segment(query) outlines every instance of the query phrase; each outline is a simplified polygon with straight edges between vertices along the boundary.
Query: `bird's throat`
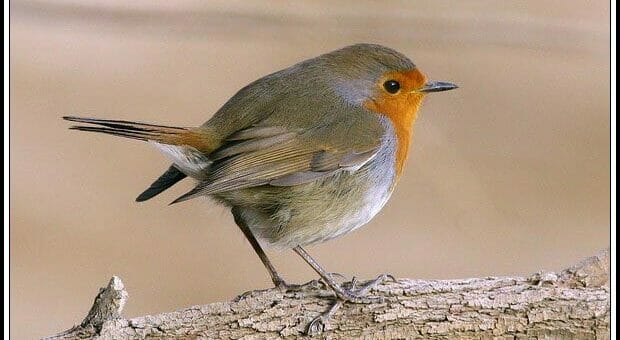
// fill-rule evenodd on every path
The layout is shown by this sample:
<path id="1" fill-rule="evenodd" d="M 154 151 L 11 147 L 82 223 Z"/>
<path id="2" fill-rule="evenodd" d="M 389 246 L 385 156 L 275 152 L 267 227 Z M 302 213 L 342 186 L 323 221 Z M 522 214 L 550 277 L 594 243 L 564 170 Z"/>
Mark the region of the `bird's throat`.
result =
<path id="1" fill-rule="evenodd" d="M 423 100 L 423 95 L 419 94 L 411 95 L 400 100 L 388 99 L 382 99 L 365 102 L 366 108 L 385 116 L 392 122 L 397 139 L 396 161 L 395 168 L 397 179 L 401 175 L 407 158 L 413 130 L 413 125 L 417 116 L 417 112 Z"/>

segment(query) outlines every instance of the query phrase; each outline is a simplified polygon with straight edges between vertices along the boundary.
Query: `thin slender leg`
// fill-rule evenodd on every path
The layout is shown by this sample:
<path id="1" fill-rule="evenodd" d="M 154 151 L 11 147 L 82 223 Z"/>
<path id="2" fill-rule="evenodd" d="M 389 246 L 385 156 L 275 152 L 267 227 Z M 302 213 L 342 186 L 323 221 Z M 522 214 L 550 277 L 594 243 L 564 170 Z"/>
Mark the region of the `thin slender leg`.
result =
<path id="1" fill-rule="evenodd" d="M 318 280 L 312 280 L 303 284 L 289 284 L 284 281 L 275 268 L 243 219 L 240 212 L 236 207 L 231 210 L 236 223 L 252 246 L 254 250 L 269 273 L 273 283 L 276 288 L 285 289 L 288 291 L 300 291 L 308 289 L 318 288 L 322 286 L 322 282 Z"/>
<path id="2" fill-rule="evenodd" d="M 362 296 L 372 288 L 371 286 L 368 290 L 364 289 L 359 292 L 355 292 L 352 290 L 347 290 L 341 287 L 334 279 L 331 274 L 321 267 L 304 249 L 297 245 L 293 250 L 305 260 L 319 275 L 334 292 L 339 299 L 347 302 L 358 303 L 372 303 L 382 299 L 376 298 L 367 298 Z M 377 284 L 386 277 L 382 275 L 381 277 L 376 279 L 376 282 L 373 286 Z"/>
<path id="3" fill-rule="evenodd" d="M 231 209 L 234 219 L 236 223 L 252 246 L 254 250 L 268 271 L 271 277 L 272 281 L 276 287 L 288 287 L 288 285 L 282 278 L 278 273 L 263 250 L 259 243 L 241 216 L 240 211 L 236 208 Z"/>

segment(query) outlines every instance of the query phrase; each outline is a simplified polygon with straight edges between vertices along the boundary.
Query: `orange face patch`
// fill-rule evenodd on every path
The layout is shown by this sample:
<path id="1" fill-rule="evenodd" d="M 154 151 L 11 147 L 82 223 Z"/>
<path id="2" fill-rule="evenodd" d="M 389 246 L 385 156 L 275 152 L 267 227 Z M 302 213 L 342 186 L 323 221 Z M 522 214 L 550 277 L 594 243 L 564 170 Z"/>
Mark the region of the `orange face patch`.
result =
<path id="1" fill-rule="evenodd" d="M 386 73 L 376 85 L 378 95 L 364 103 L 365 107 L 370 110 L 386 116 L 390 119 L 394 127 L 398 143 L 396 153 L 396 170 L 397 178 L 401 174 L 408 155 L 408 151 L 412 133 L 412 128 L 419 108 L 424 97 L 424 93 L 416 92 L 414 90 L 421 88 L 427 81 L 426 77 L 417 69 L 412 70 L 391 72 Z M 400 89 L 395 93 L 389 93 L 384 87 L 385 82 L 390 80 L 397 81 L 400 85 Z"/>

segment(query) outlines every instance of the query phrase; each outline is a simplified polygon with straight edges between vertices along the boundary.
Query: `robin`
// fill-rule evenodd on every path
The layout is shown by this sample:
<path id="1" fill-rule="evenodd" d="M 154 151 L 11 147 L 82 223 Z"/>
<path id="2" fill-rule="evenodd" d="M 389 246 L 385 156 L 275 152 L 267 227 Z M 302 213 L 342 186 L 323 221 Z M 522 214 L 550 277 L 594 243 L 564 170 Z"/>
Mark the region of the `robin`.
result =
<path id="1" fill-rule="evenodd" d="M 169 157 L 173 164 L 147 189 L 137 197 L 138 203 L 150 199 L 187 177 L 197 180 L 197 186 L 172 202 L 176 203 L 207 195 L 230 208 L 235 221 L 267 269 L 275 286 L 292 289 L 282 278 L 263 251 L 263 245 L 294 250 L 315 270 L 341 301 L 361 303 L 370 301 L 363 296 L 368 290 L 345 289 L 301 247 L 336 238 L 365 225 L 379 212 L 389 199 L 403 170 L 408 154 L 413 124 L 425 94 L 456 89 L 456 85 L 447 82 L 429 81 L 410 59 L 393 49 L 373 44 L 356 44 L 324 54 L 263 77 L 242 88 L 205 123 L 198 127 L 175 127 L 117 120 L 97 119 L 68 116 L 62 118 L 79 124 L 70 129 L 103 133 L 148 142 Z M 382 276 L 370 283 L 375 284 L 386 277 Z"/>

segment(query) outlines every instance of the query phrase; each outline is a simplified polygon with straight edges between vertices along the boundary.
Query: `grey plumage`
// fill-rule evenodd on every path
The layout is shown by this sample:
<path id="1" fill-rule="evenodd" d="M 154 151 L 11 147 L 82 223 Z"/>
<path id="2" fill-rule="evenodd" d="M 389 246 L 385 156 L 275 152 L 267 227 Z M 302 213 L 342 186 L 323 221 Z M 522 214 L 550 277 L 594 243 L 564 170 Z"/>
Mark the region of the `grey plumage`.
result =
<path id="1" fill-rule="evenodd" d="M 414 64 L 402 54 L 383 46 L 368 44 L 357 44 L 313 58 L 259 79 L 240 90 L 216 112 L 212 118 L 198 128 L 191 129 L 138 125 L 115 121 L 70 119 L 79 122 L 97 124 L 103 127 L 76 127 L 81 129 L 152 141 L 164 152 L 169 154 L 177 166 L 171 168 L 138 197 L 139 201 L 152 197 L 179 181 L 184 174 L 198 180 L 196 187 L 173 202 L 178 202 L 200 196 L 210 196 L 229 206 L 236 208 L 253 232 L 269 243 L 282 246 L 302 245 L 328 239 L 364 224 L 381 208 L 391 193 L 395 175 L 393 165 L 386 170 L 385 164 L 394 164 L 396 141 L 391 121 L 362 105 L 382 90 L 375 85 L 383 74 L 390 71 L 414 69 Z M 178 141 L 166 142 L 167 137 L 181 131 Z M 194 134 L 200 138 L 185 138 L 185 134 Z M 200 162 L 193 168 L 191 162 Z M 314 217 L 303 214 L 316 213 Z"/>

